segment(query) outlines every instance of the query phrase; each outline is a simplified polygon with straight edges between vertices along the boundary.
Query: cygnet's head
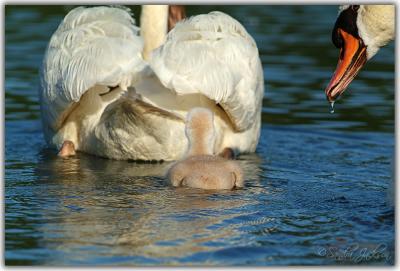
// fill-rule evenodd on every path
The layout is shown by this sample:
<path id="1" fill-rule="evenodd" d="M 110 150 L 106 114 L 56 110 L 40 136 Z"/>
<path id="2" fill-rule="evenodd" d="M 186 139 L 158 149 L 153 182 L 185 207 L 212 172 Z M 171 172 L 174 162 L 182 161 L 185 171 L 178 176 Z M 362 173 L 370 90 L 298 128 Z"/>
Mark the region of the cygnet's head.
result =
<path id="1" fill-rule="evenodd" d="M 395 5 L 344 5 L 339 8 L 339 15 L 334 26 L 332 33 L 332 41 L 336 47 L 340 49 L 339 61 L 335 72 L 330 82 L 325 90 L 327 98 L 330 102 L 334 101 L 342 94 L 364 65 L 366 61 L 372 58 L 382 46 L 386 45 L 390 41 L 394 39 L 395 33 Z"/>
<path id="2" fill-rule="evenodd" d="M 232 189 L 242 187 L 244 186 L 244 179 L 242 170 L 240 166 L 236 161 L 228 160 L 216 155 L 198 155 L 194 156 L 191 156 L 178 162 L 172 166 L 168 172 L 168 177 L 172 185 L 176 187 L 181 186 L 211 190 L 228 189 Z"/>
<path id="3" fill-rule="evenodd" d="M 234 161 L 226 159 L 220 156 L 214 155 L 215 134 L 213 113 L 209 110 L 204 108 L 194 108 L 188 114 L 186 122 L 186 135 L 189 141 L 189 145 L 187 157 L 176 163 L 168 170 L 168 177 L 173 186 L 186 186 L 195 188 L 210 189 L 232 189 L 236 187 L 243 187 L 244 181 L 241 166 Z"/>
<path id="4" fill-rule="evenodd" d="M 189 145 L 188 152 L 188 156 L 193 155 L 213 155 L 214 150 L 215 138 L 214 118 L 213 114 L 209 109 L 203 108 L 198 107 L 191 110 L 187 115 L 185 131 L 188 139 Z"/>

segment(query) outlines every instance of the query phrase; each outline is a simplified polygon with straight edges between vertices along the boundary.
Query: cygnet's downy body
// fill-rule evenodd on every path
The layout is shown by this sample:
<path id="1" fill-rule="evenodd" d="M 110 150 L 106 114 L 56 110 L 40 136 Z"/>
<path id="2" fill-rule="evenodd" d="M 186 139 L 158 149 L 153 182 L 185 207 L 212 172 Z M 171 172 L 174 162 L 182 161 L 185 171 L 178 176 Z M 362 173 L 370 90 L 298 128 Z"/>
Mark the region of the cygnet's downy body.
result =
<path id="1" fill-rule="evenodd" d="M 186 157 L 172 166 L 168 173 L 168 176 L 173 186 L 185 186 L 204 189 L 232 189 L 236 187 L 243 187 L 244 182 L 242 170 L 236 161 L 226 159 L 221 156 L 214 155 L 215 132 L 213 122 L 213 114 L 210 110 L 203 108 L 194 108 L 189 113 L 187 117 L 185 131 L 189 142 L 189 146 Z"/>

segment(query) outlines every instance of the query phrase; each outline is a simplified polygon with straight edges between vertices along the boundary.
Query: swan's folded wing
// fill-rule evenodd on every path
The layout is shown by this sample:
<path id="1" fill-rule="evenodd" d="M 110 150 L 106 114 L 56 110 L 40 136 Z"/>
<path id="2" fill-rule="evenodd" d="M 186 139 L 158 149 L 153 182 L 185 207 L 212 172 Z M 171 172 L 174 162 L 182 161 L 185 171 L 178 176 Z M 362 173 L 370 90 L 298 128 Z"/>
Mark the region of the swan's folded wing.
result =
<path id="1" fill-rule="evenodd" d="M 138 30 L 132 17 L 127 9 L 106 7 L 100 7 L 88 8 L 80 7 L 71 11 L 63 20 L 51 38 L 43 62 L 41 72 L 41 82 L 40 95 L 44 122 L 54 129 L 62 113 L 72 104 L 79 101 L 82 95 L 90 88 L 96 85 L 114 86 L 119 85 L 123 88 L 127 87 L 143 69 L 145 65 L 142 59 L 141 54 L 143 43 L 138 34 Z"/>
<path id="2" fill-rule="evenodd" d="M 199 15 L 179 23 L 175 27 L 168 35 L 165 44 L 154 51 L 151 60 L 151 66 L 164 86 L 174 91 L 180 95 L 196 93 L 201 93 L 222 106 L 229 116 L 235 128 L 240 131 L 248 129 L 253 123 L 256 115 L 260 112 L 263 93 L 263 73 L 257 47 L 254 41 L 241 24 L 226 14 L 219 12 L 213 12 L 205 15 Z"/>

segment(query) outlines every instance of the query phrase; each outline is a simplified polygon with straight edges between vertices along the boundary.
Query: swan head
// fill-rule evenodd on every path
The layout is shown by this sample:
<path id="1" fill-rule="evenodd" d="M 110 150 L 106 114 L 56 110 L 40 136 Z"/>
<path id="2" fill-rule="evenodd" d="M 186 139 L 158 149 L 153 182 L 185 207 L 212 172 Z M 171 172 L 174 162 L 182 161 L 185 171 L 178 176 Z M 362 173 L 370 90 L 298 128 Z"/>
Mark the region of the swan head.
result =
<path id="1" fill-rule="evenodd" d="M 367 61 L 373 57 L 379 49 L 394 39 L 395 19 L 395 5 L 344 5 L 339 8 L 339 15 L 334 26 L 332 33 L 332 41 L 336 47 L 340 49 L 340 54 L 336 70 L 332 78 L 325 91 L 328 100 L 331 102 L 335 101 L 345 90 Z"/>
<path id="2" fill-rule="evenodd" d="M 188 113 L 186 121 L 185 131 L 189 144 L 188 152 L 188 156 L 193 155 L 213 155 L 214 151 L 214 143 L 216 138 L 214 124 L 214 118 L 213 114 L 210 110 L 203 108 L 194 108 Z"/>

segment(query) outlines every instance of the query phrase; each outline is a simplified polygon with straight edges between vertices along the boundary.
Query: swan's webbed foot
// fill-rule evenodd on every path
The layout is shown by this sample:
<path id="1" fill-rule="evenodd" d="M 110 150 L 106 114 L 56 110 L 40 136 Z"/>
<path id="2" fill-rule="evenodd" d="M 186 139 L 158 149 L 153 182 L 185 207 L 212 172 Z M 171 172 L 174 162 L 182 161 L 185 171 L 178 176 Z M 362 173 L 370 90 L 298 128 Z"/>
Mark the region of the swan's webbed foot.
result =
<path id="1" fill-rule="evenodd" d="M 218 156 L 222 157 L 226 159 L 233 159 L 235 158 L 235 154 L 232 148 L 224 148 L 223 151 L 218 154 Z"/>
<path id="2" fill-rule="evenodd" d="M 72 141 L 66 140 L 65 140 L 62 145 L 60 151 L 59 150 L 58 156 L 65 158 L 71 156 L 75 155 L 76 154 L 75 149 L 74 143 Z"/>

